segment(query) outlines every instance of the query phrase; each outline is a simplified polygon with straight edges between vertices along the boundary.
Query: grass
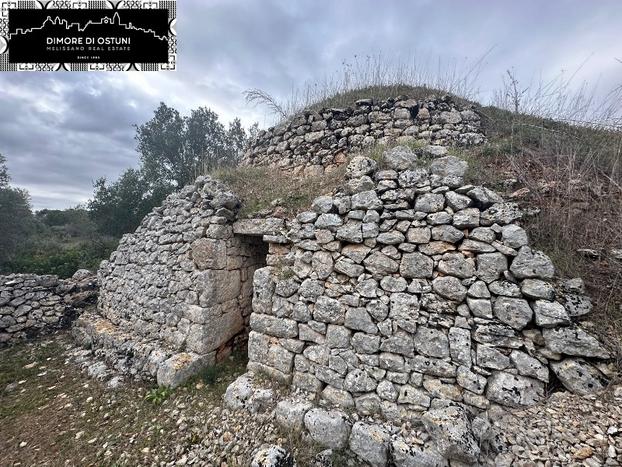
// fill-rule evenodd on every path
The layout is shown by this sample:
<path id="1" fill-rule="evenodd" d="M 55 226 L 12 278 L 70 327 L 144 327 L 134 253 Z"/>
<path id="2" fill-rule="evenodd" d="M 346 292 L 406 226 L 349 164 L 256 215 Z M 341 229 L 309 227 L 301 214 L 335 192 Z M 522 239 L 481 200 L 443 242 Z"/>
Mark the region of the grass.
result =
<path id="1" fill-rule="evenodd" d="M 384 158 L 384 153 L 393 147 L 397 146 L 397 143 L 387 145 L 385 144 L 376 144 L 353 153 L 352 156 L 361 155 L 372 159 L 376 161 L 380 170 L 387 168 Z M 405 146 L 416 152 L 430 143 L 424 140 L 415 140 L 400 144 L 400 146 Z"/>
<path id="2" fill-rule="evenodd" d="M 608 256 L 609 250 L 622 246 L 622 132 L 605 129 L 579 127 L 532 116 L 516 115 L 497 109 L 484 109 L 489 118 L 485 124 L 489 140 L 487 145 L 462 152 L 461 156 L 469 161 L 468 182 L 476 184 L 484 184 L 501 192 L 508 198 L 522 190 L 524 195 L 515 198 L 523 207 L 539 211 L 537 215 L 525 219 L 524 223 L 533 246 L 547 253 L 552 259 L 561 277 L 582 277 L 594 304 L 594 312 L 586 317 L 596 324 L 602 336 L 615 349 L 619 349 L 622 339 L 622 263 Z M 587 259 L 576 251 L 582 248 L 594 249 L 602 253 L 601 259 Z"/>
<path id="3" fill-rule="evenodd" d="M 19 402 L 10 397 L 12 393 L 21 391 L 23 384 L 30 380 L 35 379 L 41 374 L 47 373 L 47 364 L 61 349 L 56 343 L 52 343 L 35 348 L 28 348 L 28 350 L 7 358 L 9 351 L 5 350 L 0 353 L 0 399 L 0 419 L 9 418 L 33 412 L 46 401 L 46 395 L 44 391 L 33 392 L 29 398 Z"/>
<path id="4" fill-rule="evenodd" d="M 229 383 L 239 375 L 244 373 L 247 361 L 247 356 L 242 350 L 236 349 L 229 357 L 218 363 L 202 370 L 184 385 L 191 390 L 202 390 L 208 388 L 210 395 L 218 399 L 224 394 Z"/>
<path id="5" fill-rule="evenodd" d="M 242 205 L 240 217 L 252 217 L 268 209 L 272 210 L 279 206 L 282 215 L 291 216 L 309 207 L 313 199 L 320 195 L 332 192 L 342 183 L 345 166 L 320 176 L 296 177 L 289 173 L 270 167 L 239 167 L 220 169 L 211 175 L 228 184 L 241 199 Z"/>
<path id="6" fill-rule="evenodd" d="M 408 58 L 383 56 L 383 54 L 362 56 L 355 55 L 349 60 L 344 60 L 339 68 L 315 81 L 310 81 L 292 90 L 284 99 L 278 99 L 265 90 L 259 89 L 250 89 L 245 92 L 246 100 L 250 104 L 263 106 L 268 112 L 280 120 L 286 119 L 305 109 L 318 109 L 326 107 L 342 107 L 351 105 L 360 98 L 369 98 L 382 99 L 404 95 L 414 98 L 424 98 L 434 94 L 440 95 L 447 94 L 454 96 L 461 102 L 471 101 L 478 93 L 476 87 L 482 63 L 490 51 L 478 58 L 470 59 L 449 60 L 419 54 Z"/>
<path id="7" fill-rule="evenodd" d="M 474 103 L 444 90 L 423 86 L 416 86 L 399 83 L 385 86 L 372 85 L 345 91 L 336 94 L 322 99 L 312 104 L 309 109 L 316 110 L 320 110 L 326 108 L 337 108 L 350 107 L 354 106 L 357 100 L 373 97 L 376 101 L 405 96 L 412 99 L 421 100 L 429 98 L 433 96 L 440 96 L 448 94 L 460 105 L 466 106 Z"/>
<path id="8" fill-rule="evenodd" d="M 607 177 L 620 186 L 622 179 L 622 129 L 609 125 L 579 125 L 526 114 L 518 114 L 496 107 L 489 106 L 479 109 L 482 119 L 483 128 L 490 141 L 497 144 L 503 153 L 518 154 L 523 153 L 527 150 L 537 150 L 543 153 L 575 156 L 575 168 L 585 172 L 594 170 Z"/>

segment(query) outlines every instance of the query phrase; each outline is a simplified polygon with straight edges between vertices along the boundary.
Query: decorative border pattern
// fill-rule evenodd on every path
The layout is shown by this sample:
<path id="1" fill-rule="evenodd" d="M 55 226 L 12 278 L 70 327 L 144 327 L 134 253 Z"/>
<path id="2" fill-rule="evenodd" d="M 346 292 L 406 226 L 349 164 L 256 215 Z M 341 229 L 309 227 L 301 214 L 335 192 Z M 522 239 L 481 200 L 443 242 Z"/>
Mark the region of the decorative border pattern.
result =
<path id="1" fill-rule="evenodd" d="M 176 0 L 123 0 L 119 1 L 105 0 L 0 0 L 0 71 L 154 71 L 176 71 L 177 53 L 176 21 L 177 9 Z M 9 63 L 9 36 L 8 13 L 10 9 L 61 9 L 59 8 L 83 9 L 167 9 L 169 13 L 169 40 L 168 63 L 33 63 L 23 64 Z"/>

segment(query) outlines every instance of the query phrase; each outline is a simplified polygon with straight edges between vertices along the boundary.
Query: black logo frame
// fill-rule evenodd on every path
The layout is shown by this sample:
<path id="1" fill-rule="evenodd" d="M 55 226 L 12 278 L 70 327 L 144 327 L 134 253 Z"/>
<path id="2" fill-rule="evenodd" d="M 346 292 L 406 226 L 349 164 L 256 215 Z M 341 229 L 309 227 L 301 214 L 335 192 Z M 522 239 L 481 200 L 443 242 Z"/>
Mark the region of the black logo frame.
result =
<path id="1" fill-rule="evenodd" d="M 127 0 L 123 1 L 69 0 L 36 1 L 28 0 L 0 0 L 0 71 L 172 71 L 176 69 L 176 0 Z"/>

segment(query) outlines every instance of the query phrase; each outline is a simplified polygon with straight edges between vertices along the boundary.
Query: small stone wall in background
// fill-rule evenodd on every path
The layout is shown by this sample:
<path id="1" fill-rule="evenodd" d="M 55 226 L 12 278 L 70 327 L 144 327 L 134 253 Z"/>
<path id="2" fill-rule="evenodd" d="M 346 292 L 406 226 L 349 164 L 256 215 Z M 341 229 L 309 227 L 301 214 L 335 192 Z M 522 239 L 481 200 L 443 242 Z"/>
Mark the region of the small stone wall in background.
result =
<path id="1" fill-rule="evenodd" d="M 0 345 L 12 343 L 69 326 L 84 306 L 95 302 L 97 294 L 97 285 L 96 276 L 84 270 L 80 270 L 70 279 L 63 280 L 53 275 L 15 274 L 0 276 Z"/>

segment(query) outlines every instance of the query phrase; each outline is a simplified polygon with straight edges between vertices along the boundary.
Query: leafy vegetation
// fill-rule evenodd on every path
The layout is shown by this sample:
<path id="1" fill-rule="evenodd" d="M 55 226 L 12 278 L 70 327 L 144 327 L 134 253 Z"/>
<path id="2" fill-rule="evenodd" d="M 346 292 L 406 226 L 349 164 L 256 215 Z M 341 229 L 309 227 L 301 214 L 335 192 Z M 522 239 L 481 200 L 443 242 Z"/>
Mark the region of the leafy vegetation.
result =
<path id="1" fill-rule="evenodd" d="M 77 270 L 83 268 L 95 270 L 103 258 L 107 257 L 116 246 L 117 239 L 99 234 L 87 210 L 79 207 L 63 210 L 43 210 L 32 213 L 27 192 L 8 186 L 9 179 L 4 159 L 0 159 L 0 171 L 5 181 L 5 186 L 0 188 L 0 273 L 23 272 L 42 274 L 56 274 L 63 278 L 71 276 Z"/>
<path id="2" fill-rule="evenodd" d="M 88 202 L 89 216 L 96 225 L 97 230 L 101 233 L 115 237 L 119 237 L 123 234 L 135 230 L 144 216 L 161 203 L 168 193 L 168 189 L 163 186 L 151 189 L 139 171 L 134 169 L 128 169 L 114 182 L 108 185 L 105 178 L 98 179 L 94 185 L 95 189 L 93 199 Z"/>
<path id="3" fill-rule="evenodd" d="M 135 230 L 146 214 L 162 203 L 163 199 L 179 187 L 191 182 L 199 175 L 207 171 L 236 164 L 248 137 L 239 120 L 235 118 L 226 129 L 214 112 L 206 108 L 195 109 L 187 116 L 183 116 L 176 110 L 161 103 L 150 121 L 135 127 L 141 166 L 137 169 L 129 168 L 115 181 L 111 182 L 103 177 L 95 181 L 93 198 L 86 205 L 63 210 L 44 210 L 33 213 L 28 192 L 11 186 L 5 157 L 0 154 L 0 273 L 23 272 L 58 275 L 69 278 L 77 269 L 84 268 L 94 270 L 115 248 L 121 235 Z M 248 130 L 251 135 L 258 131 L 255 125 Z"/>
<path id="4" fill-rule="evenodd" d="M 10 178 L 6 164 L 6 158 L 0 154 L 0 264 L 5 263 L 13 259 L 16 250 L 24 243 L 24 239 L 32 232 L 35 226 L 34 220 L 31 211 L 29 194 L 24 190 L 16 188 L 10 186 Z"/>
<path id="5" fill-rule="evenodd" d="M 145 400 L 151 403 L 156 406 L 162 405 L 165 400 L 169 398 L 173 391 L 172 389 L 164 386 L 160 386 L 155 388 L 150 389 L 145 396 Z"/>
<path id="6" fill-rule="evenodd" d="M 218 167 L 236 165 L 246 140 L 246 134 L 239 119 L 232 120 L 227 130 L 219 121 L 216 113 L 205 107 L 192 110 L 189 116 L 181 116 L 178 111 L 161 103 L 154 113 L 154 117 L 144 124 L 136 127 L 136 139 L 141 160 L 141 171 L 146 183 L 153 189 L 163 184 L 170 191 L 192 182 L 200 174 Z"/>
<path id="7" fill-rule="evenodd" d="M 111 183 L 103 177 L 95 182 L 93 199 L 88 203 L 89 212 L 100 233 L 116 237 L 135 230 L 144 216 L 156 206 L 160 205 L 165 197 L 180 187 L 192 182 L 199 175 L 216 168 L 236 165 L 248 137 L 238 118 L 234 119 L 226 129 L 212 110 L 202 107 L 191 111 L 190 115 L 184 117 L 175 109 L 161 103 L 150 120 L 136 128 L 137 149 L 140 155 L 140 168 L 126 170 L 119 179 Z M 249 130 L 251 134 L 257 131 L 255 126 Z"/>

